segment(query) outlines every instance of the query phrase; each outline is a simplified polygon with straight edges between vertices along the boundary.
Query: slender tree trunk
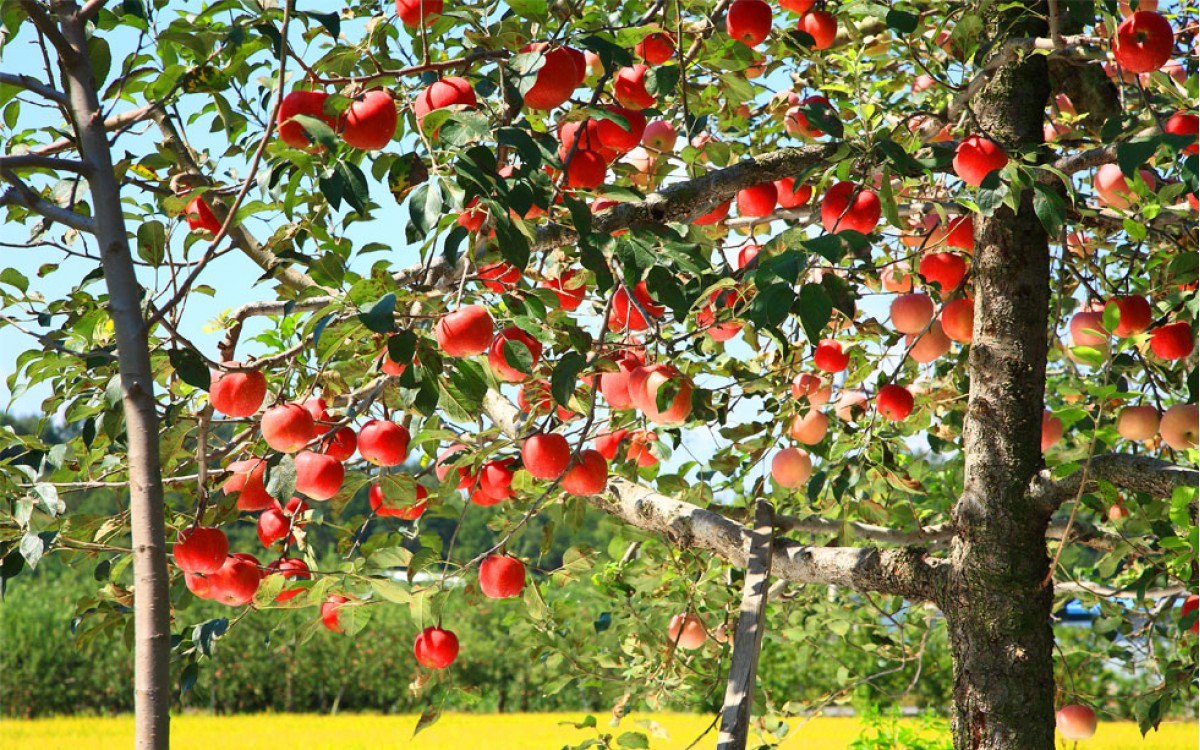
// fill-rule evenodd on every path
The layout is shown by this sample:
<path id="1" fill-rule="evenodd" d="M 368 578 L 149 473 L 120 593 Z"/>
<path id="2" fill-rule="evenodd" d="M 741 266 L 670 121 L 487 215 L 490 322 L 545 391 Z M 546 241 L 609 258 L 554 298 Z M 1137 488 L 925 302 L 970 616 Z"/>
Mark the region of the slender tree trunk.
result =
<path id="1" fill-rule="evenodd" d="M 141 291 L 134 271 L 120 199 L 120 184 L 116 179 L 87 49 L 84 22 L 75 3 L 63 1 L 57 9 L 63 35 L 76 52 L 72 59 L 62 59 L 64 76 L 68 84 L 71 116 L 79 141 L 80 158 L 90 167 L 89 181 L 98 242 L 109 299 L 109 312 L 116 334 L 128 449 L 134 581 L 136 747 L 140 750 L 165 750 L 169 745 L 169 672 L 170 638 L 168 575 L 166 562 L 164 508 L 158 438 L 158 423 L 145 322 L 140 307 Z"/>
<path id="2" fill-rule="evenodd" d="M 1053 589 L 1042 585 L 1049 567 L 1045 535 L 1048 516 L 1031 502 L 1027 492 L 1031 478 L 1042 465 L 1040 435 L 1044 398 L 1049 300 L 1049 255 L 1046 233 L 1034 212 L 1031 191 L 1025 190 L 1016 213 L 1003 206 L 990 217 L 977 217 L 973 271 L 975 303 L 974 339 L 970 354 L 970 394 L 964 430 L 965 488 L 952 514 L 957 533 L 952 549 L 950 582 L 942 606 L 947 618 L 954 659 L 954 726 L 956 750 L 1051 750 L 1054 746 L 1053 634 L 1050 623 Z M 1044 56 L 1001 68 L 971 105 L 979 128 L 1013 154 L 1042 142 L 1043 115 L 1050 89 Z M 1046 36 L 1046 26 L 1035 14 L 1045 12 L 1045 2 L 997 13 L 989 20 L 994 46 L 1013 36 Z"/>

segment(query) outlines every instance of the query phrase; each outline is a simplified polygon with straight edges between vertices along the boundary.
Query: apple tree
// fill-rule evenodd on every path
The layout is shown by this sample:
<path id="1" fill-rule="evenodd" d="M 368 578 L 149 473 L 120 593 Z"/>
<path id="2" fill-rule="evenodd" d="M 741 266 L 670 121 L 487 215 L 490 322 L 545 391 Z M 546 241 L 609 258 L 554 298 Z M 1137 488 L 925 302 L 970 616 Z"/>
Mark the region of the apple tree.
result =
<path id="1" fill-rule="evenodd" d="M 918 678 L 925 639 L 942 632 L 952 651 L 955 748 L 1051 749 L 1055 735 L 1086 737 L 1113 701 L 1130 704 L 1146 730 L 1195 693 L 1195 605 L 1177 606 L 1196 586 L 1197 16 L 1194 4 L 1076 0 L 876 3 L 836 0 L 377 2 L 330 3 L 7 0 L 2 4 L 5 248 L 37 259 L 35 276 L 9 264 L 0 274 L 4 328 L 26 338 L 8 388 L 49 387 L 41 409 L 81 425 L 79 436 L 35 467 L 4 466 L 0 548 L 6 580 L 49 553 L 104 566 L 84 620 L 121 629 L 132 605 L 139 748 L 167 747 L 171 660 L 192 680 L 213 640 L 259 609 L 279 607 L 352 638 L 375 607 L 408 606 L 413 616 L 415 686 L 431 696 L 427 721 L 454 682 L 454 612 L 489 598 L 523 596 L 535 634 L 530 657 L 553 656 L 569 680 L 615 684 L 618 709 L 721 690 L 745 577 L 762 583 L 764 656 L 837 636 Z M 1075 598 L 1096 611 L 1096 657 L 1138 663 L 1154 684 L 1142 695 L 1080 695 L 1072 671 L 1089 667 L 1055 649 L 1055 612 Z M 576 548 L 548 575 L 505 551 L 536 515 L 576 529 L 595 510 L 613 519 L 610 549 Z M 495 540 L 485 554 L 467 554 L 422 529 L 423 519 L 485 513 Z M 597 623 L 561 622 L 547 592 L 564 585 L 600 587 L 614 603 Z M 119 487 L 129 503 L 110 518 L 72 514 L 71 493 L 92 487 Z M 766 728 L 809 706 L 761 691 L 753 703 Z M 196 596 L 230 605 L 230 619 L 197 623 L 187 609 Z M 225 529 L 253 522 L 264 547 L 231 550 Z M 843 674 L 828 696 L 833 701 L 873 675 Z M 109 586 L 131 565 L 131 597 Z M 196 321 L 203 297 L 228 310 Z M 337 555 L 318 557 L 312 540 L 324 535 Z M 38 444 L 5 432 L 6 447 Z M 196 340 L 203 323 L 221 342 Z"/>

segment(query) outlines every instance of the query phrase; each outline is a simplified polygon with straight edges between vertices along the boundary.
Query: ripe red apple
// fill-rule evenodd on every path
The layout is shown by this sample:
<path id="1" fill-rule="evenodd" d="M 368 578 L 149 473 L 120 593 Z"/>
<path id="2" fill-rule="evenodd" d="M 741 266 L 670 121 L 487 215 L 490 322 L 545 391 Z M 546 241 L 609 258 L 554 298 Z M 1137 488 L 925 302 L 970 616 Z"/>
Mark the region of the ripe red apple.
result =
<path id="1" fill-rule="evenodd" d="M 615 431 L 603 433 L 597 436 L 594 442 L 595 448 L 607 461 L 615 461 L 621 441 L 625 439 L 629 432 L 627 429 L 622 428 Z"/>
<path id="2" fill-rule="evenodd" d="M 393 506 L 389 504 L 380 484 L 376 483 L 371 486 L 368 492 L 368 499 L 373 512 L 380 516 L 387 517 L 394 517 L 407 521 L 412 521 L 417 519 L 426 511 L 428 492 L 424 486 L 417 485 L 414 503 L 400 506 Z"/>
<path id="3" fill-rule="evenodd" d="M 542 281 L 541 286 L 551 289 L 555 294 L 559 301 L 561 309 L 568 311 L 574 311 L 581 305 L 586 295 L 587 289 L 586 279 L 582 271 L 574 269 L 564 271 L 557 279 Z"/>
<path id="4" fill-rule="evenodd" d="M 422 91 L 414 101 L 412 107 L 420 128 L 425 118 L 430 112 L 440 109 L 458 106 L 469 109 L 474 109 L 479 105 L 473 88 L 467 79 L 455 76 L 447 76 L 434 83 Z"/>
<path id="5" fill-rule="evenodd" d="M 435 337 L 442 350 L 451 357 L 462 357 L 475 355 L 486 351 L 493 338 L 493 321 L 487 309 L 477 304 L 463 307 L 440 318 L 435 327 Z"/>
<path id="6" fill-rule="evenodd" d="M 347 426 L 339 429 L 330 437 L 325 439 L 320 446 L 320 452 L 327 454 L 340 462 L 348 461 L 355 454 L 357 447 L 357 435 L 351 427 Z M 317 427 L 318 434 L 324 430 Z"/>
<path id="7" fill-rule="evenodd" d="M 568 187 L 584 190 L 591 190 L 603 184 L 608 172 L 608 165 L 605 159 L 599 154 L 593 151 L 577 149 L 565 163 L 567 178 L 566 183 Z"/>
<path id="8" fill-rule="evenodd" d="M 619 370 L 615 372 L 602 372 L 599 376 L 599 388 L 610 409 L 621 410 L 632 409 L 634 405 L 629 392 L 629 373 L 643 364 L 640 358 L 632 354 L 626 354 L 616 361 Z"/>
<path id="9" fill-rule="evenodd" d="M 665 313 L 665 307 L 656 305 L 647 288 L 646 282 L 642 281 L 634 286 L 633 297 L 641 308 L 631 303 L 628 290 L 624 285 L 620 286 L 615 290 L 608 319 L 609 331 L 617 332 L 625 330 L 634 331 L 646 330 L 650 327 L 650 323 L 642 312 L 656 320 Z"/>
<path id="10" fill-rule="evenodd" d="M 970 343 L 973 338 L 974 306 L 973 299 L 969 297 L 950 301 L 943 306 L 940 321 L 944 332 L 949 339 L 962 343 Z"/>
<path id="11" fill-rule="evenodd" d="M 536 414 L 548 414 L 553 408 L 561 421 L 569 421 L 577 416 L 575 412 L 561 405 L 556 405 L 551 392 L 549 381 L 544 379 L 533 379 L 522 385 L 517 397 L 518 407 L 524 412 Z"/>
<path id="12" fill-rule="evenodd" d="M 1049 411 L 1044 411 L 1041 429 L 1041 449 L 1043 453 L 1060 442 L 1063 436 L 1064 427 L 1061 419 L 1052 415 Z"/>
<path id="13" fill-rule="evenodd" d="M 1008 162 L 1008 155 L 1001 146 L 988 138 L 976 135 L 965 138 L 957 147 L 952 164 L 956 175 L 969 185 L 978 187 L 988 175 L 1003 168 Z"/>
<path id="14" fill-rule="evenodd" d="M 1094 712 L 1091 708 L 1077 704 L 1071 704 L 1063 707 L 1056 712 L 1056 725 L 1063 738 L 1069 741 L 1089 740 L 1095 733 L 1097 726 L 1097 720 Z"/>
<path id="15" fill-rule="evenodd" d="M 254 459 L 232 462 L 228 467 L 230 475 L 222 487 L 223 492 L 228 495 L 239 493 L 236 505 L 238 510 L 249 512 L 263 510 L 272 506 L 275 501 L 265 490 L 264 479 L 266 464 L 265 459 L 253 458 Z"/>
<path id="16" fill-rule="evenodd" d="M 1120 210 L 1128 210 L 1138 197 L 1118 165 L 1109 163 L 1103 165 L 1097 170 L 1094 185 L 1099 200 L 1107 206 Z M 1152 192 L 1157 184 L 1155 176 L 1150 170 L 1142 169 L 1139 173 L 1143 181 Z"/>
<path id="17" fill-rule="evenodd" d="M 193 595 L 202 599 L 213 599 L 214 595 L 212 589 L 212 584 L 209 576 L 204 574 L 190 573 L 184 572 L 183 577 L 186 586 Z"/>
<path id="18" fill-rule="evenodd" d="M 636 64 L 629 67 L 625 67 L 619 70 L 614 78 L 613 89 L 613 95 L 621 106 L 630 109 L 641 110 L 655 106 L 656 98 L 647 92 L 645 78 L 649 68 L 643 64 Z"/>
<path id="19" fill-rule="evenodd" d="M 498 378 L 507 382 L 521 382 L 529 378 L 529 374 L 521 371 L 509 364 L 505 352 L 506 345 L 510 343 L 514 346 L 524 347 L 531 357 L 531 368 L 536 368 L 542 352 L 542 345 L 523 330 L 515 326 L 510 326 L 499 332 L 493 340 L 488 351 L 488 361 L 489 365 Z"/>
<path id="20" fill-rule="evenodd" d="M 296 115 L 307 115 L 323 121 L 332 129 L 336 129 L 337 125 L 336 118 L 325 115 L 324 108 L 328 95 L 323 92 L 311 91 L 293 91 L 286 95 L 281 102 L 277 118 L 279 138 L 292 147 L 298 149 L 309 149 L 312 144 L 309 134 L 300 123 L 290 119 Z"/>
<path id="21" fill-rule="evenodd" d="M 209 577 L 211 599 L 227 605 L 236 606 L 247 604 L 252 600 L 261 580 L 261 575 L 258 560 L 251 555 L 244 553 L 235 553 L 227 557 L 221 568 Z"/>
<path id="22" fill-rule="evenodd" d="M 812 408 L 806 415 L 794 415 L 787 432 L 791 438 L 805 445 L 817 445 L 823 440 L 828 431 L 828 417 L 823 413 Z"/>
<path id="23" fill-rule="evenodd" d="M 1124 20 L 1118 27 L 1113 43 L 1113 54 L 1118 64 L 1126 71 L 1134 73 L 1147 73 L 1158 70 L 1170 58 L 1174 45 L 1174 32 L 1168 20 L 1158 13 L 1146 10 L 1140 10 Z"/>
<path id="24" fill-rule="evenodd" d="M 443 10 L 443 0 L 396 0 L 396 9 L 398 15 L 405 26 L 411 28 L 427 25 L 440 16 Z"/>
<path id="25" fill-rule="evenodd" d="M 780 207 L 786 209 L 793 209 L 807 204 L 811 198 L 813 191 L 811 186 L 802 184 L 797 187 L 794 178 L 785 178 L 774 182 L 777 194 L 776 198 Z"/>
<path id="26" fill-rule="evenodd" d="M 880 280 L 885 291 L 896 293 L 907 293 L 913 291 L 913 280 L 910 267 L 902 260 L 885 266 L 880 273 Z"/>
<path id="27" fill-rule="evenodd" d="M 848 366 L 850 357 L 848 352 L 843 352 L 841 343 L 832 339 L 827 339 L 819 342 L 815 348 L 813 358 L 814 366 L 823 371 L 833 373 L 844 371 Z"/>
<path id="28" fill-rule="evenodd" d="M 675 614 L 669 624 L 667 633 L 669 641 L 681 648 L 688 650 L 694 650 L 700 648 L 707 639 L 707 632 L 702 621 L 695 614 Z"/>
<path id="29" fill-rule="evenodd" d="M 311 580 L 311 572 L 308 566 L 302 559 L 294 558 L 281 558 L 267 565 L 268 575 L 279 574 L 283 576 L 285 580 Z M 305 591 L 304 587 L 283 588 L 276 597 L 275 602 L 287 602 Z"/>
<path id="30" fill-rule="evenodd" d="M 1186 618 L 1188 614 L 1200 608 L 1200 596 L 1194 595 L 1189 595 L 1182 606 L 1180 614 L 1181 619 Z M 1200 633 L 1200 618 L 1194 621 L 1188 630 L 1193 634 Z"/>
<path id="31" fill-rule="evenodd" d="M 730 36 L 752 47 L 757 45 L 766 39 L 771 29 L 772 11 L 770 5 L 762 0 L 736 0 L 729 6 L 726 16 L 726 29 Z"/>
<path id="32" fill-rule="evenodd" d="M 629 377 L 629 394 L 634 406 L 652 423 L 672 426 L 682 424 L 691 412 L 692 385 L 675 367 L 664 364 L 656 364 L 631 370 Z M 677 382 L 677 389 L 671 401 L 665 410 L 660 410 L 657 402 L 658 392 L 668 382 Z"/>
<path id="33" fill-rule="evenodd" d="M 761 250 L 761 246 L 756 244 L 748 244 L 740 248 L 736 260 L 736 268 L 740 270 L 747 268 L 755 261 Z"/>
<path id="34" fill-rule="evenodd" d="M 225 533 L 219 529 L 210 527 L 192 527 L 180 533 L 179 539 L 173 547 L 174 563 L 185 573 L 211 574 L 218 571 L 223 565 L 228 554 L 229 545 Z"/>
<path id="35" fill-rule="evenodd" d="M 184 208 L 184 215 L 190 230 L 204 230 L 216 235 L 222 227 L 222 222 L 218 220 L 207 203 L 198 195 Z"/>
<path id="36" fill-rule="evenodd" d="M 388 467 L 401 464 L 407 456 L 410 438 L 409 431 L 402 425 L 394 422 L 382 420 L 371 420 L 362 427 L 359 436 L 359 451 L 363 458 L 374 465 Z"/>
<path id="37" fill-rule="evenodd" d="M 334 497 L 341 488 L 345 477 L 345 468 L 342 462 L 333 456 L 312 451 L 303 451 L 295 456 L 296 477 L 295 482 L 295 490 L 315 500 L 323 501 Z"/>
<path id="38" fill-rule="evenodd" d="M 431 626 L 418 635 L 414 644 L 414 654 L 418 662 L 423 666 L 430 669 L 443 669 L 449 667 L 457 657 L 459 650 L 459 643 L 455 634 L 451 631 Z"/>
<path id="39" fill-rule="evenodd" d="M 911 86 L 912 93 L 919 93 L 928 89 L 934 86 L 936 82 L 934 78 L 930 75 L 924 73 L 915 78 Z"/>
<path id="40" fill-rule="evenodd" d="M 920 333 L 933 318 L 935 313 L 935 304 L 929 296 L 923 293 L 912 293 L 898 296 L 893 300 L 890 307 L 890 316 L 893 326 L 898 332 L 908 334 Z"/>
<path id="41" fill-rule="evenodd" d="M 840 395 L 835 405 L 835 413 L 839 419 L 845 422 L 854 422 L 866 412 L 868 399 L 865 393 L 855 390 L 843 390 Z"/>
<path id="42" fill-rule="evenodd" d="M 1193 350 L 1195 346 L 1195 338 L 1190 324 L 1184 320 L 1161 326 L 1151 331 L 1150 336 L 1150 347 L 1153 353 L 1158 357 L 1165 360 L 1177 360 L 1187 357 Z"/>
<path id="43" fill-rule="evenodd" d="M 816 0 L 780 0 L 779 4 L 781 8 L 791 11 L 798 14 L 802 14 L 808 12 L 815 3 Z"/>
<path id="44" fill-rule="evenodd" d="M 723 342 L 732 339 L 743 327 L 742 322 L 728 320 L 726 316 L 722 315 L 722 322 L 717 323 L 718 317 L 723 310 L 732 309 L 739 301 L 738 291 L 731 289 L 718 289 L 711 294 L 707 304 L 697 312 L 697 326 L 706 330 L 706 334 L 715 341 Z M 739 252 L 739 261 L 742 256 Z"/>
<path id="45" fill-rule="evenodd" d="M 271 407 L 265 411 L 261 419 L 260 427 L 263 439 L 274 450 L 286 453 L 293 453 L 301 449 L 314 437 L 315 425 L 311 414 L 298 403 L 289 403 Z"/>
<path id="46" fill-rule="evenodd" d="M 911 335 L 906 337 L 906 343 L 910 345 L 908 356 L 918 363 L 929 363 L 939 358 L 949 352 L 951 348 L 951 341 L 942 328 L 940 322 L 934 321 L 927 332 L 919 337 Z"/>
<path id="47" fill-rule="evenodd" d="M 810 35 L 814 40 L 813 49 L 822 50 L 832 47 L 837 35 L 837 17 L 827 11 L 819 10 L 805 13 L 800 18 L 797 25 L 797 29 Z"/>
<path id="48" fill-rule="evenodd" d="M 289 536 L 291 532 L 293 517 L 307 510 L 308 506 L 299 498 L 293 497 L 289 502 L 286 510 L 277 500 L 274 506 L 263 511 L 257 519 L 257 535 L 264 547 L 269 547 L 276 542 Z M 304 525 L 298 521 L 297 526 Z"/>
<path id="49" fill-rule="evenodd" d="M 501 294 L 509 291 L 518 284 L 522 276 L 522 270 L 507 262 L 501 261 L 481 265 L 476 272 L 476 278 L 480 280 L 483 286 L 490 291 Z"/>
<path id="50" fill-rule="evenodd" d="M 796 448 L 790 447 L 781 451 L 774 456 L 771 467 L 772 477 L 776 484 L 784 488 L 793 489 L 800 487 L 807 482 L 812 472 L 812 464 L 811 459 L 807 453 Z"/>
<path id="51" fill-rule="evenodd" d="M 1110 522 L 1116 522 L 1128 517 L 1130 515 L 1129 510 L 1125 508 L 1120 499 L 1118 501 L 1109 507 L 1106 515 Z"/>
<path id="52" fill-rule="evenodd" d="M 521 448 L 522 461 L 527 471 L 536 478 L 549 481 L 558 479 L 566 470 L 571 458 L 570 448 L 565 437 L 558 433 L 538 433 L 526 439 Z"/>
<path id="53" fill-rule="evenodd" d="M 249 417 L 256 413 L 261 407 L 266 395 L 267 383 L 263 373 L 256 371 L 235 371 L 233 372 L 213 373 L 209 393 L 209 400 L 216 411 L 231 417 Z"/>
<path id="54" fill-rule="evenodd" d="M 320 607 L 320 616 L 324 627 L 333 632 L 341 633 L 343 630 L 339 620 L 339 612 L 342 607 L 350 601 L 347 597 L 336 595 L 329 595 Z"/>
<path id="55" fill-rule="evenodd" d="M 841 182 L 830 188 L 823 197 L 821 213 L 823 226 L 827 232 L 850 230 L 857 231 L 863 234 L 870 234 L 876 227 L 881 216 L 881 206 L 878 196 L 872 191 L 850 182 Z"/>
<path id="56" fill-rule="evenodd" d="M 647 36 L 635 46 L 634 54 L 640 57 L 649 65 L 660 65 L 670 60 L 675 52 L 674 36 L 667 32 L 656 32 Z"/>
<path id="57" fill-rule="evenodd" d="M 583 496 L 588 496 L 601 493 L 607 485 L 608 471 L 608 464 L 604 457 L 597 450 L 586 449 L 580 452 L 574 465 L 568 469 L 561 483 L 564 490 L 572 495 Z"/>
<path id="58" fill-rule="evenodd" d="M 1119 321 L 1114 333 L 1118 337 L 1124 338 L 1146 330 L 1152 322 L 1153 312 L 1151 305 L 1144 296 L 1119 296 L 1107 302 L 1105 306 L 1106 311 L 1109 306 L 1115 305 L 1119 312 Z"/>
<path id="59" fill-rule="evenodd" d="M 576 61 L 574 51 L 566 47 L 550 47 L 545 41 L 528 45 L 521 51 L 525 53 L 539 52 L 544 55 L 545 61 L 542 67 L 538 70 L 535 85 L 524 94 L 524 105 L 532 109 L 541 110 L 551 110 L 567 101 L 578 85 L 586 76 L 586 70 L 581 70 Z"/>
<path id="60" fill-rule="evenodd" d="M 970 252 L 974 250 L 974 239 L 973 235 L 974 227 L 973 218 L 969 213 L 951 219 L 947 227 L 946 242 L 948 246 Z"/>
<path id="61" fill-rule="evenodd" d="M 1177 404 L 1168 408 L 1163 414 L 1159 424 L 1159 432 L 1164 443 L 1171 448 L 1177 450 L 1184 450 L 1197 447 L 1197 441 L 1200 419 L 1200 408 L 1195 404 Z"/>
<path id="62" fill-rule="evenodd" d="M 826 134 L 817 127 L 811 124 L 802 107 L 798 105 L 790 108 L 786 111 L 784 118 L 784 126 L 789 134 L 811 138 L 819 138 Z M 803 100 L 799 105 L 815 105 L 828 109 L 831 117 L 837 116 L 831 103 L 825 96 L 813 95 Z"/>
<path id="63" fill-rule="evenodd" d="M 395 132 L 398 120 L 398 113 L 396 104 L 390 93 L 384 90 L 373 90 L 360 95 L 344 112 L 341 127 L 342 138 L 348 145 L 361 150 L 376 150 L 384 148 L 391 140 Z"/>
<path id="64" fill-rule="evenodd" d="M 1172 115 L 1163 126 L 1165 132 L 1170 134 L 1190 137 L 1191 143 L 1185 148 L 1184 153 L 1193 154 L 1200 152 L 1200 145 L 1197 141 L 1197 137 L 1200 132 L 1200 117 L 1194 114 L 1181 111 Z"/>
<path id="65" fill-rule="evenodd" d="M 1146 405 L 1125 407 L 1118 416 L 1117 425 L 1117 431 L 1124 438 L 1129 440 L 1140 441 L 1153 439 L 1159 430 L 1160 418 L 1159 412 L 1154 406 Z"/>
<path id="66" fill-rule="evenodd" d="M 1084 311 L 1075 314 L 1071 319 L 1069 326 L 1073 346 L 1082 346 L 1098 348 L 1106 347 L 1108 343 L 1108 337 L 1103 325 L 1103 314 L 1097 311 Z"/>
<path id="67" fill-rule="evenodd" d="M 708 212 L 692 219 L 690 223 L 701 226 L 708 226 L 718 224 L 724 221 L 728 215 L 732 200 L 726 200 Z"/>
<path id="68" fill-rule="evenodd" d="M 525 567 L 521 561 L 515 558 L 504 555 L 493 554 L 486 557 L 480 565 L 479 576 L 479 584 L 481 592 L 488 598 L 497 599 L 511 598 L 519 595 L 524 588 L 525 580 Z"/>
<path id="69" fill-rule="evenodd" d="M 633 461 L 641 468 L 654 467 L 658 462 L 658 458 L 650 446 L 658 440 L 658 435 L 650 431 L 642 430 L 630 433 L 630 440 L 626 454 L 626 460 Z"/>
<path id="70" fill-rule="evenodd" d="M 646 116 L 637 108 L 632 109 L 616 106 L 608 106 L 607 110 L 621 117 L 627 122 L 623 125 L 614 120 L 604 119 L 597 120 L 596 134 L 602 146 L 620 153 L 626 153 L 635 148 L 642 141 L 647 124 Z"/>
<path id="71" fill-rule="evenodd" d="M 511 467 L 514 462 L 512 458 L 486 461 L 480 468 L 479 475 L 479 491 L 494 501 L 492 505 L 512 498 L 516 495 L 511 485 L 515 473 Z"/>
<path id="72" fill-rule="evenodd" d="M 669 153 L 673 151 L 678 135 L 674 126 L 670 123 L 660 119 L 656 119 L 647 124 L 643 134 L 642 145 L 652 151 L 663 153 Z"/>
<path id="73" fill-rule="evenodd" d="M 831 386 L 823 381 L 820 376 L 809 373 L 801 373 L 794 378 L 791 387 L 791 396 L 796 399 L 807 398 L 811 406 L 820 406 L 828 403 L 831 397 Z"/>
<path id="74" fill-rule="evenodd" d="M 924 253 L 921 259 L 918 270 L 921 277 L 928 283 L 938 283 L 943 292 L 949 292 L 957 288 L 965 277 L 967 266 L 965 258 L 958 253 L 942 252 Z"/>
<path id="75" fill-rule="evenodd" d="M 739 191 L 736 196 L 736 202 L 739 215 L 743 217 L 754 218 L 766 216 L 772 213 L 776 207 L 778 194 L 774 182 L 766 182 Z"/>
<path id="76" fill-rule="evenodd" d="M 877 410 L 882 416 L 891 421 L 902 421 L 910 415 L 914 407 L 914 400 L 912 394 L 904 387 L 893 384 L 888 384 L 879 389 L 875 401 Z"/>

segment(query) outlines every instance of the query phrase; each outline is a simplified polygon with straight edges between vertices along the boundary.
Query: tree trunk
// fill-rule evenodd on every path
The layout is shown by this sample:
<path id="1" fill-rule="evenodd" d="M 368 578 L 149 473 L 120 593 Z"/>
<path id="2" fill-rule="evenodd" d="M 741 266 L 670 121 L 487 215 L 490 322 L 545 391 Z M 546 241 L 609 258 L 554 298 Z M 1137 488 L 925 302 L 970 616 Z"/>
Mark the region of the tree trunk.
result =
<path id="1" fill-rule="evenodd" d="M 963 493 L 955 507 L 950 579 L 942 606 L 947 618 L 954 660 L 954 729 L 956 750 L 1051 750 L 1054 746 L 1054 708 L 1053 635 L 1050 623 L 1054 589 L 1043 585 L 1049 569 L 1045 534 L 1049 514 L 1038 509 L 1027 494 L 1031 479 L 1041 467 L 1040 435 L 1044 398 L 1049 300 L 1049 255 L 1046 232 L 1034 212 L 1031 190 L 1023 191 L 1017 213 L 1003 206 L 990 217 L 977 217 L 973 269 L 975 304 L 974 340 L 970 352 L 970 393 L 964 430 L 965 474 Z M 979 127 L 1012 155 L 1042 142 L 1043 115 L 1050 91 L 1044 56 L 1001 67 L 971 105 Z M 993 14 L 990 31 L 995 48 L 1011 37 L 1046 36 L 1046 24 L 1035 15 L 1046 11 L 1045 2 Z"/>
<path id="2" fill-rule="evenodd" d="M 116 334 L 128 449 L 134 582 L 136 747 L 140 750 L 166 750 L 169 745 L 169 675 L 170 635 L 168 574 L 166 562 L 164 508 L 158 438 L 158 424 L 145 321 L 140 308 L 141 291 L 134 271 L 120 199 L 120 184 L 116 178 L 88 54 L 84 25 L 77 4 L 64 1 L 57 9 L 63 35 L 77 54 L 61 62 L 69 90 L 70 112 L 79 142 L 80 158 L 90 167 L 89 181 L 98 243 L 109 300 L 109 312 Z"/>

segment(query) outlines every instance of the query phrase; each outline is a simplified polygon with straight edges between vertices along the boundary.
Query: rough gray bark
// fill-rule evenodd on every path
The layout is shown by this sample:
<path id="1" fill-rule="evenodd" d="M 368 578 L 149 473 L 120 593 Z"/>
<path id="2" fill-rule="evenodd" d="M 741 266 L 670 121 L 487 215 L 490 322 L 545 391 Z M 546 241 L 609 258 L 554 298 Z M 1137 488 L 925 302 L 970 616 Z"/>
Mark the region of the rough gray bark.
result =
<path id="1" fill-rule="evenodd" d="M 61 32 L 73 53 L 60 50 L 60 62 L 68 87 L 69 109 L 82 159 L 88 166 L 96 233 L 109 299 L 109 312 L 116 334 L 128 449 L 134 582 L 136 747 L 140 750 L 165 750 L 169 745 L 169 673 L 170 637 L 168 574 L 166 561 L 164 508 L 158 438 L 158 425 L 145 322 L 140 307 L 140 288 L 135 275 L 120 200 L 120 184 L 116 179 L 86 45 L 84 21 L 75 2 L 63 2 L 56 7 Z M 25 9 L 38 5 L 31 0 L 23 0 Z"/>
<path id="2" fill-rule="evenodd" d="M 1045 538 L 1050 511 L 1030 497 L 1029 484 L 1043 466 L 1039 440 L 1044 397 L 1049 299 L 1049 256 L 1047 236 L 1033 209 L 1031 191 L 1025 190 L 1016 213 L 1003 206 L 989 217 L 977 217 L 973 269 L 975 308 L 974 340 L 970 351 L 970 391 L 964 429 L 964 489 L 953 511 L 954 528 L 948 588 L 940 603 L 948 623 L 954 661 L 954 738 L 956 750 L 1051 750 L 1054 746 L 1053 587 L 1042 585 L 1050 569 Z M 1045 58 L 1039 56 L 998 66 L 971 106 L 981 130 L 1013 153 L 1042 141 L 1043 113 L 1050 90 Z M 994 43 L 1007 38 L 1044 36 L 1045 3 L 999 11 L 990 23 Z"/>

